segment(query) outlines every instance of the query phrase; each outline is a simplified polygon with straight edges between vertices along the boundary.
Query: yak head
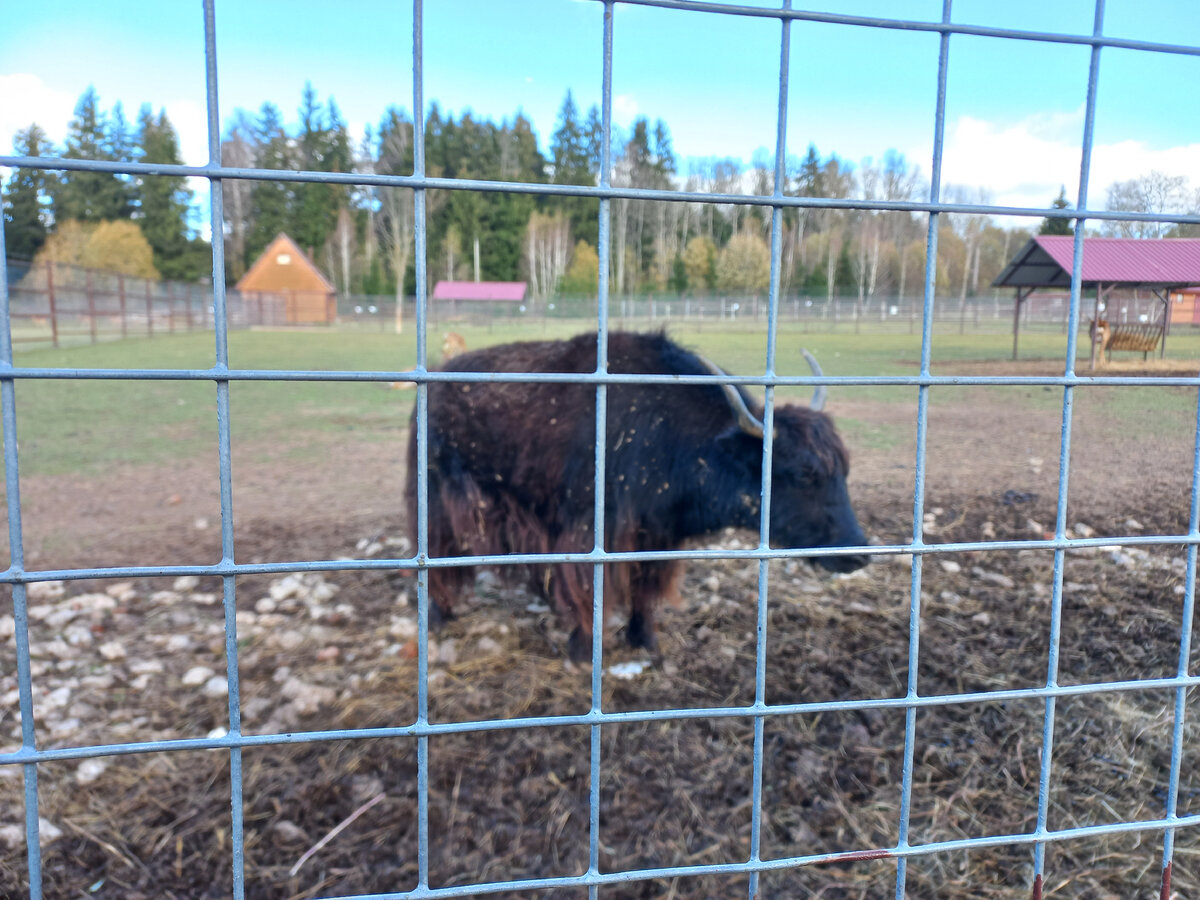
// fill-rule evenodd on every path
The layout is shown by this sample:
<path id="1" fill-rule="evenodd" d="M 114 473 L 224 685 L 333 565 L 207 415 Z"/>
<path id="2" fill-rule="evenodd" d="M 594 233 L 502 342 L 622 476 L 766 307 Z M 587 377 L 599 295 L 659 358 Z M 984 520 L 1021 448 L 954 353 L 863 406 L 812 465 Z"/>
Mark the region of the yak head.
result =
<path id="1" fill-rule="evenodd" d="M 774 417 L 770 519 L 770 545 L 777 548 L 809 548 L 865 546 L 867 542 L 852 508 L 846 482 L 849 471 L 848 453 L 830 419 L 823 411 L 825 388 L 819 385 L 809 406 L 783 405 L 776 407 Z M 724 385 L 724 389 L 741 431 L 754 439 L 760 455 L 764 424 L 748 408 L 740 392 L 731 385 Z M 866 565 L 870 559 L 866 553 L 810 557 L 812 562 L 834 572 L 852 572 Z M 813 357 L 805 351 L 805 355 L 816 376 L 823 374 Z M 750 468 L 761 473 L 760 465 Z"/>

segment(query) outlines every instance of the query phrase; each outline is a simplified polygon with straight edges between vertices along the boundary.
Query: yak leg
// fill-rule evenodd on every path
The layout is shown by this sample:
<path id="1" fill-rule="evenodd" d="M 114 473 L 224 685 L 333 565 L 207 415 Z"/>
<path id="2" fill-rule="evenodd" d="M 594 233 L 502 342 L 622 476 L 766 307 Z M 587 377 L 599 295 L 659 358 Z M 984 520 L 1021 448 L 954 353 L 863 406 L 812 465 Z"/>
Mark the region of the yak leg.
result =
<path id="1" fill-rule="evenodd" d="M 655 624 L 655 609 L 663 600 L 677 606 L 680 600 L 678 588 L 684 570 L 678 561 L 644 563 L 638 567 L 631 579 L 630 590 L 630 612 L 626 635 L 627 641 L 631 647 L 655 651 L 657 647 Z"/>
<path id="2" fill-rule="evenodd" d="M 585 564 L 555 564 L 551 570 L 550 584 L 554 603 L 567 626 L 571 628 L 568 649 L 570 659 L 575 662 L 586 662 L 592 658 L 593 614 L 593 567 Z"/>
<path id="3" fill-rule="evenodd" d="M 429 588 L 429 624 L 436 629 L 455 618 L 453 610 L 455 598 L 460 595 L 464 587 L 473 576 L 474 567 L 457 567 L 446 569 L 432 569 L 428 570 Z"/>

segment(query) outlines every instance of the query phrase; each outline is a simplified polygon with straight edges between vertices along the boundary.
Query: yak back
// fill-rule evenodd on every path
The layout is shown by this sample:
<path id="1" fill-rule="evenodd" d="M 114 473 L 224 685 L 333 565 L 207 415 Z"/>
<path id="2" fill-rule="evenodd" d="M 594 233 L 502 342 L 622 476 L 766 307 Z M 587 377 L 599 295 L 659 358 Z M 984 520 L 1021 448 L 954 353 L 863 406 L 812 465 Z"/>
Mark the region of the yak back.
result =
<path id="1" fill-rule="evenodd" d="M 608 388 L 606 458 L 606 531 L 616 549 L 668 546 L 684 538 L 728 525 L 755 526 L 761 470 L 761 441 L 739 431 L 731 408 L 719 386 L 615 384 Z M 436 476 L 458 482 L 470 478 L 483 492 L 502 492 L 543 521 L 552 535 L 588 531 L 593 514 L 595 422 L 595 386 L 584 384 L 553 383 L 430 383 L 430 465 Z M 595 371 L 596 335 L 590 332 L 565 341 L 522 342 L 481 349 L 458 356 L 443 366 L 445 371 L 584 373 Z M 660 333 L 610 333 L 609 372 L 616 374 L 710 374 L 697 357 Z M 833 436 L 829 464 L 835 468 L 845 455 L 825 416 L 802 407 L 781 407 L 776 411 L 801 431 Z M 752 411 L 759 407 L 746 397 Z"/>

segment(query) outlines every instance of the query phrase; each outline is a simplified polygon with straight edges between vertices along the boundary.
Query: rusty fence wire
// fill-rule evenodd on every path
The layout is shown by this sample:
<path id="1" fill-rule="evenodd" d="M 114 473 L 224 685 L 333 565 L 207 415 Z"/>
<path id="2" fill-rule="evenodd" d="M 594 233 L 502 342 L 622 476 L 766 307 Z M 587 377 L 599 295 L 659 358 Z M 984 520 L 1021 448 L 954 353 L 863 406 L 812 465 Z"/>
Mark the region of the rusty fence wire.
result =
<path id="1" fill-rule="evenodd" d="M 895 860 L 894 895 L 905 897 L 908 861 L 916 856 L 1006 845 L 1027 846 L 1033 855 L 1032 894 L 1041 894 L 1047 844 L 1107 833 L 1138 832 L 1162 837 L 1163 897 L 1168 897 L 1177 834 L 1200 835 L 1200 815 L 1177 814 L 1186 695 L 1200 683 L 1189 671 L 1200 525 L 1200 439 L 1193 454 L 1193 484 L 1187 534 L 1068 538 L 1066 517 L 1074 393 L 1080 385 L 1200 386 L 1200 377 L 1086 377 L 1075 374 L 1081 304 L 1078 275 L 1070 287 L 1065 370 L 1057 376 L 934 376 L 930 368 L 939 219 L 947 213 L 1075 218 L 1074 272 L 1081 272 L 1084 224 L 1105 218 L 1200 224 L 1200 216 L 1116 213 L 1089 207 L 1089 180 L 1099 69 L 1105 49 L 1200 57 L 1200 47 L 1157 43 L 1104 35 L 1104 0 L 1096 0 L 1091 34 L 1048 33 L 954 23 L 948 0 L 938 21 L 902 20 L 792 9 L 791 0 L 774 9 L 690 0 L 588 0 L 603 6 L 603 26 L 594 43 L 603 63 L 601 174 L 597 186 L 528 184 L 431 177 L 426 169 L 423 127 L 414 128 L 414 169 L 411 176 L 248 169 L 223 166 L 221 156 L 214 0 L 203 0 L 209 164 L 177 166 L 6 156 L 0 166 L 206 178 L 211 186 L 215 365 L 195 370 L 25 368 L 14 364 L 11 273 L 0 264 L 0 388 L 11 561 L 0 580 L 12 588 L 22 741 L 18 751 L 0 755 L 0 766 L 19 766 L 23 774 L 30 899 L 43 898 L 38 802 L 39 765 L 57 760 L 192 750 L 228 753 L 232 790 L 230 826 L 233 896 L 245 897 L 242 752 L 247 747 L 373 738 L 417 738 L 418 882 L 416 888 L 373 894 L 371 898 L 430 898 L 575 887 L 595 898 L 605 885 L 707 874 L 745 874 L 755 898 L 762 872 L 863 858 Z M 382 185 L 415 190 L 416 327 L 424 339 L 428 324 L 426 193 L 429 189 L 555 194 L 599 199 L 599 287 L 595 370 L 582 376 L 430 372 L 425 340 L 418 340 L 418 365 L 408 372 L 231 369 L 226 339 L 232 322 L 222 239 L 224 181 L 231 179 Z M 431 721 L 428 706 L 429 569 L 445 566 L 566 562 L 593 563 L 596 598 L 601 596 L 605 561 L 734 557 L 759 561 L 755 701 L 747 706 L 607 712 L 602 705 L 602 610 L 594 608 L 590 710 L 579 715 L 456 722 Z M 871 554 L 912 554 L 907 688 L 900 696 L 780 705 L 766 704 L 767 568 L 771 559 L 829 555 L 832 551 L 772 550 L 767 541 L 774 390 L 781 385 L 905 385 L 918 390 L 911 543 L 870 547 Z M 217 394 L 222 558 L 218 564 L 30 571 L 24 564 L 15 383 L 25 379 L 119 379 L 212 382 Z M 418 492 L 417 550 L 412 557 L 368 560 L 301 560 L 272 564 L 238 562 L 233 532 L 229 391 L 235 381 L 400 381 L 417 382 Z M 36 742 L 26 587 L 35 581 L 192 575 L 222 578 L 228 686 L 228 727 L 225 736 L 41 749 Z M 781 32 L 773 191 L 765 196 L 645 190 L 611 183 L 613 7 L 622 4 L 776 20 Z M 596 391 L 595 546 L 589 553 L 436 558 L 427 557 L 428 383 L 484 381 L 568 381 L 593 385 Z M 247 574 L 416 568 L 418 575 L 417 715 L 414 721 L 394 727 L 253 735 L 242 733 L 235 577 Z M 610 317 L 611 201 L 622 198 L 760 206 L 771 210 L 771 282 L 766 304 L 768 342 L 763 374 L 746 377 L 609 375 L 606 364 Z M 602 548 L 606 392 L 612 383 L 760 384 L 766 391 L 762 521 L 757 548 L 614 554 Z M 934 138 L 929 195 L 919 201 L 873 201 L 784 195 L 791 30 L 806 21 L 939 35 L 936 102 L 929 112 Z M 441 734 L 567 725 L 590 726 L 589 865 L 580 875 L 435 887 L 429 881 L 429 738 Z M 896 210 L 927 214 L 920 370 L 916 376 L 778 376 L 775 367 L 783 209 L 787 207 Z M 1086 101 L 1075 209 L 1064 210 L 947 202 L 942 199 L 941 167 L 949 53 L 962 34 L 1088 47 L 1091 64 L 1079 79 Z M 635 870 L 600 871 L 600 730 L 614 723 L 740 716 L 754 723 L 750 856 L 746 859 Z M 1058 507 L 1053 536 L 1042 539 L 927 544 L 923 538 L 926 443 L 929 389 L 948 384 L 1043 385 L 1062 390 Z M 904 710 L 906 726 L 897 843 L 840 853 L 763 858 L 760 852 L 765 721 L 782 715 L 865 709 Z M 923 566 L 931 554 L 1024 549 L 1054 552 L 1048 667 L 1044 685 L 1033 688 L 927 696 L 918 692 Z M 912 844 L 908 836 L 918 709 L 1034 698 L 1045 706 L 1036 824 L 1026 832 Z M 1067 551 L 1111 544 L 1187 546 L 1178 669 L 1172 677 L 1074 685 L 1057 683 L 1065 555 Z M 1173 728 L 1165 803 L 1160 818 L 1063 829 L 1051 829 L 1048 818 L 1056 706 L 1061 697 L 1148 689 L 1173 693 Z M 413 110 L 424 111 L 422 0 L 413 0 Z"/>

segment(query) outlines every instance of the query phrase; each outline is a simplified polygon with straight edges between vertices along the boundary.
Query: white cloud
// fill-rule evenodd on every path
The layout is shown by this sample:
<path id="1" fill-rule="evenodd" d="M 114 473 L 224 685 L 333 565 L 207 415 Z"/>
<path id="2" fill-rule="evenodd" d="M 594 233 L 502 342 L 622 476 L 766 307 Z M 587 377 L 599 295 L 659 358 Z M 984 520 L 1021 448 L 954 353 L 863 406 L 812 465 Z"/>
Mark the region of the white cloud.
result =
<path id="1" fill-rule="evenodd" d="M 965 116 L 948 124 L 943 161 L 943 183 L 987 190 L 996 205 L 1047 207 L 1063 185 L 1072 204 L 1077 197 L 1080 174 L 1083 110 L 1067 113 L 1042 113 L 1005 125 Z M 1132 179 L 1156 170 L 1167 174 L 1187 176 L 1194 185 L 1200 173 L 1200 143 L 1154 149 L 1145 141 L 1130 139 L 1121 142 L 1093 145 L 1088 196 L 1090 208 L 1103 208 L 1108 186 L 1115 182 Z"/>
<path id="2" fill-rule="evenodd" d="M 624 125 L 631 124 L 637 116 L 639 108 L 636 99 L 630 94 L 619 94 L 612 97 L 612 114 L 615 121 Z"/>
<path id="3" fill-rule="evenodd" d="M 0 140 L 4 141 L 3 148 L 5 153 L 10 152 L 12 135 L 36 122 L 57 145 L 65 138 L 66 127 L 73 115 L 77 96 L 49 87 L 36 75 L 24 73 L 6 74 L 0 74 L 0 97 L 4 98 L 0 106 Z"/>

